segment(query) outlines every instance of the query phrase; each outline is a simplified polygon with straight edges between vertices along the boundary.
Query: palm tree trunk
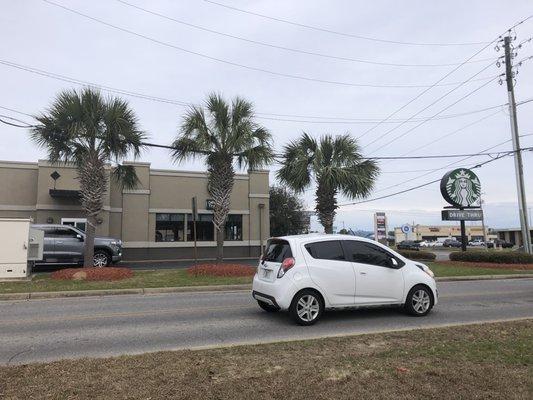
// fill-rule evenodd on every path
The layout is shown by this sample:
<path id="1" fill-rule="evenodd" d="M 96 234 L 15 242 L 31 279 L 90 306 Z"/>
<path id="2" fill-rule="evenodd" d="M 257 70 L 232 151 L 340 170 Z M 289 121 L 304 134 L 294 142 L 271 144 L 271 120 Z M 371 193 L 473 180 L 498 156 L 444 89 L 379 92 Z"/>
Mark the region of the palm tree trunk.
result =
<path id="1" fill-rule="evenodd" d="M 217 248 L 216 262 L 219 263 L 223 261 L 223 250 L 225 230 L 225 225 L 230 207 L 230 198 L 234 182 L 234 176 L 235 174 L 232 162 L 234 160 L 232 155 L 212 153 L 208 158 L 208 193 L 212 196 L 214 204 L 213 217 L 213 222 L 216 234 Z"/>
<path id="2" fill-rule="evenodd" d="M 316 206 L 315 210 L 319 221 L 322 225 L 326 234 L 333 234 L 333 225 L 336 213 L 336 209 L 338 208 L 336 198 L 337 193 L 335 189 L 332 189 L 323 184 L 319 183 L 316 192 Z"/>
<path id="3" fill-rule="evenodd" d="M 90 152 L 86 158 L 84 163 L 78 166 L 78 178 L 80 182 L 81 201 L 83 210 L 84 210 L 88 221 L 85 240 L 84 267 L 93 267 L 94 243 L 95 232 L 97 217 L 103 207 L 103 201 L 107 185 L 107 178 L 105 170 L 105 162 L 99 158 L 97 152 Z"/>

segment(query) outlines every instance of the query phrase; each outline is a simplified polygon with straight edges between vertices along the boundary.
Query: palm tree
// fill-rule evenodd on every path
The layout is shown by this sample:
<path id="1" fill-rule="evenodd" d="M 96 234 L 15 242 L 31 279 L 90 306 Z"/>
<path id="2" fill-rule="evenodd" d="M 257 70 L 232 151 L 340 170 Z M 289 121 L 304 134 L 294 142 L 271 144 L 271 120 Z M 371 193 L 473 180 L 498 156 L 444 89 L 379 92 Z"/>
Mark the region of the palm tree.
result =
<path id="1" fill-rule="evenodd" d="M 337 201 L 337 196 L 339 192 L 350 199 L 365 198 L 371 191 L 379 172 L 377 164 L 371 160 L 364 160 L 360 152 L 360 148 L 356 140 L 348 135 L 334 136 L 326 135 L 317 140 L 304 133 L 301 137 L 285 146 L 282 157 L 282 168 L 277 172 L 277 177 L 280 181 L 299 193 L 303 192 L 314 180 L 317 186 L 315 196 L 316 205 L 315 209 L 319 220 L 327 233 L 332 233 L 334 220 L 338 206 Z"/>
<path id="2" fill-rule="evenodd" d="M 84 262 L 85 268 L 93 265 L 95 227 L 98 214 L 102 211 L 104 198 L 109 178 L 114 179 L 124 187 L 129 188 L 135 187 L 138 180 L 133 166 L 118 164 L 129 155 L 137 157 L 143 147 L 144 134 L 139 128 L 136 116 L 126 101 L 118 98 L 104 99 L 99 91 L 89 88 L 85 88 L 80 91 L 70 90 L 61 92 L 47 112 L 35 117 L 41 123 L 31 129 L 31 138 L 38 145 L 46 150 L 51 163 L 73 163 L 76 167 L 80 186 L 81 204 L 88 221 L 86 232 Z M 106 167 L 111 164 L 111 175 L 106 174 Z"/>
<path id="3" fill-rule="evenodd" d="M 208 181 L 207 189 L 214 203 L 213 216 L 213 222 L 216 234 L 217 248 L 217 262 L 221 262 L 223 258 L 224 229 L 230 206 L 230 197 L 234 183 L 235 163 L 240 168 L 247 167 L 252 170 L 269 163 L 273 159 L 270 133 L 254 121 L 253 104 L 239 97 L 234 98 L 229 105 L 220 95 L 212 93 L 208 97 L 204 107 L 191 106 L 185 114 L 180 133 L 173 143 L 174 149 L 172 155 L 177 162 L 201 156 L 205 158 L 207 163 Z"/>

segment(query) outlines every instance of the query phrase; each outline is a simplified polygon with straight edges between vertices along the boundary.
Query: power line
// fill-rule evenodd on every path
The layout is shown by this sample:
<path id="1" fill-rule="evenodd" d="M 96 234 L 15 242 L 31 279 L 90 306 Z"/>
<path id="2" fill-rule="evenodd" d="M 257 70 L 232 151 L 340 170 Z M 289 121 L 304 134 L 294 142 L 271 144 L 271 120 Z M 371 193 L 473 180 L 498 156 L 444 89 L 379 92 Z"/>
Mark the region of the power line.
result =
<path id="1" fill-rule="evenodd" d="M 399 112 L 408 106 L 421 97 L 430 90 L 455 72 L 468 62 L 474 58 L 486 49 L 501 37 L 501 34 L 490 42 L 485 45 L 465 60 L 458 66 L 454 68 L 439 79 L 434 83 L 432 87 L 427 88 L 421 92 L 397 109 L 390 114 L 385 118 L 361 134 L 363 135 L 358 136 L 358 139 L 363 137 L 372 131 L 391 118 Z M 522 24 L 531 18 L 533 15 L 532 15 L 515 24 L 508 30 L 510 30 Z M 413 117 L 417 115 L 413 115 Z"/>
<path id="2" fill-rule="evenodd" d="M 162 103 L 175 105 L 183 107 L 194 106 L 200 106 L 193 103 L 179 100 L 165 98 L 134 91 L 109 86 L 68 76 L 5 60 L 0 59 L 0 64 L 9 67 L 17 69 L 44 77 L 82 86 L 91 86 L 107 92 L 124 95 L 145 100 Z M 361 118 L 335 117 L 274 113 L 256 112 L 256 117 L 260 119 L 276 121 L 321 124 L 367 124 L 382 120 L 382 118 Z M 443 115 L 433 118 L 436 120 L 460 117 L 506 106 L 508 104 L 501 104 L 480 109 L 459 113 Z M 407 119 L 390 119 L 384 123 L 399 123 Z M 299 120 L 293 118 L 325 119 L 323 121 Z M 411 118 L 408 122 L 417 122 L 423 119 Z M 489 78 L 481 78 L 481 80 L 490 79 L 494 79 L 500 75 Z M 273 118 L 268 116 L 279 117 L 291 117 L 289 118 Z M 533 102 L 533 99 L 528 100 Z"/>
<path id="3" fill-rule="evenodd" d="M 458 154 L 436 155 L 414 156 L 392 156 L 370 157 L 361 157 L 362 160 L 409 160 L 430 159 L 453 158 L 467 157 L 478 156 L 489 156 L 498 155 L 502 152 L 480 152 L 482 153 Z M 176 147 L 169 145 L 158 144 L 149 142 L 142 142 L 142 145 L 150 147 L 154 147 L 175 150 Z M 40 126 L 38 125 L 33 125 L 21 120 L 17 119 L 18 122 L 26 124 L 28 126 L 17 126 L 23 128 L 31 128 Z M 273 156 L 276 158 L 284 158 L 279 154 Z M 204 152 L 200 151 L 199 153 L 205 154 L 209 154 L 209 152 Z M 233 155 L 237 156 L 240 154 L 235 154 Z M 7 121 L 0 121 L 5 123 Z M 13 119 L 15 118 L 7 117 Z"/>
<path id="4" fill-rule="evenodd" d="M 383 62 L 342 56 L 338 56 L 283 46 L 251 39 L 219 31 L 194 24 L 136 5 L 123 0 L 115 0 L 124 5 L 161 18 L 199 30 L 226 37 L 244 42 L 275 49 L 287 51 L 295 53 L 314 56 L 328 59 L 382 66 L 407 67 L 448 67 L 458 65 L 458 63 L 450 63 L 418 64 Z M 481 62 L 490 60 L 486 58 L 484 59 L 472 60 L 471 63 Z"/>
<path id="5" fill-rule="evenodd" d="M 440 177 L 439 179 L 433 180 L 429 182 L 397 192 L 390 194 L 370 199 L 347 203 L 339 204 L 339 207 L 350 205 L 354 205 L 371 202 L 391 197 L 399 195 L 408 192 L 419 189 L 420 188 L 425 187 L 440 181 Z M 486 161 L 471 168 L 479 168 L 489 163 L 500 159 L 500 158 L 514 154 L 514 151 L 510 151 L 505 154 L 501 155 L 500 156 Z M 533 146 L 528 148 L 521 148 L 522 151 L 526 150 L 530 151 L 533 150 Z"/>
<path id="6" fill-rule="evenodd" d="M 468 97 L 474 94 L 489 84 L 494 81 L 488 81 L 483 84 L 479 86 L 475 89 L 470 91 L 466 94 L 461 97 L 457 100 L 429 117 L 424 119 L 418 124 L 392 140 L 381 146 L 380 149 L 392 143 L 398 139 L 408 134 L 429 121 L 429 118 L 433 118 L 462 101 Z M 460 85 L 452 89 L 441 96 L 431 103 L 411 116 L 413 117 L 418 115 L 422 112 L 428 109 L 452 93 L 464 84 L 460 84 Z M 367 147 L 375 143 L 385 137 L 389 135 L 397 129 L 405 124 L 409 120 L 407 120 L 390 129 L 386 132 L 375 139 L 365 146 Z"/>
<path id="7" fill-rule="evenodd" d="M 341 36 L 377 42 L 402 45 L 423 46 L 463 46 L 485 44 L 489 42 L 475 42 L 453 43 L 430 43 L 412 42 L 383 39 L 367 36 L 353 34 L 341 32 L 315 26 L 299 23 L 292 21 L 246 10 L 231 6 L 211 0 L 204 0 L 205 2 L 219 6 L 242 13 L 248 14 L 275 21 L 312 30 L 318 31 Z"/>
<path id="8" fill-rule="evenodd" d="M 354 87 L 383 88 L 393 89 L 420 88 L 434 87 L 436 85 L 408 84 L 384 84 L 362 83 L 339 81 L 315 78 L 306 76 L 280 72 L 252 66 L 231 61 L 184 48 L 119 26 L 104 21 L 73 9 L 54 2 L 49 0 L 42 0 L 43 2 L 63 9 L 67 11 L 106 26 L 149 41 L 154 43 L 200 57 L 221 63 L 253 71 L 265 73 L 270 75 L 293 79 L 334 85 Z M 447 83 L 440 86 L 452 86 L 456 83 Z"/>

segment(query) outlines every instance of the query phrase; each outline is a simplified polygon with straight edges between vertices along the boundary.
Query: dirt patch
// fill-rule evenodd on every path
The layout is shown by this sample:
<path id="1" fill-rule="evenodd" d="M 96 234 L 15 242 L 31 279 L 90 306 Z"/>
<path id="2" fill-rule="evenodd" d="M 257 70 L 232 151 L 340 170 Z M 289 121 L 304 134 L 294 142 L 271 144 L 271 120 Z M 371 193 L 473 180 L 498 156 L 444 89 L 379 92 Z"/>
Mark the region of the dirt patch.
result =
<path id="1" fill-rule="evenodd" d="M 533 270 L 533 264 L 529 263 L 530 264 L 504 264 L 500 263 L 478 262 L 469 262 L 447 261 L 439 261 L 439 264 L 452 266 L 456 266 L 478 268 L 502 269 L 517 270 Z"/>
<path id="2" fill-rule="evenodd" d="M 446 399 L 452 398 L 471 399 L 531 399 L 533 381 L 533 320 L 383 334 L 379 334 L 197 351 L 164 352 L 104 359 L 67 360 L 53 363 L 6 367 L 0 367 L 0 391 L 3 395 L 2 400 L 46 398 L 59 399 L 244 399 Z"/>
<path id="3" fill-rule="evenodd" d="M 255 276 L 256 268 L 245 265 L 239 264 L 219 263 L 221 264 L 201 264 L 187 268 L 188 275 L 195 276 L 205 276 L 228 277 L 250 277 Z"/>
<path id="4" fill-rule="evenodd" d="M 56 271 L 51 274 L 51 279 L 56 280 L 92 281 L 114 281 L 126 279 L 133 277 L 134 273 L 131 269 L 122 267 L 107 267 L 105 268 L 69 268 Z"/>

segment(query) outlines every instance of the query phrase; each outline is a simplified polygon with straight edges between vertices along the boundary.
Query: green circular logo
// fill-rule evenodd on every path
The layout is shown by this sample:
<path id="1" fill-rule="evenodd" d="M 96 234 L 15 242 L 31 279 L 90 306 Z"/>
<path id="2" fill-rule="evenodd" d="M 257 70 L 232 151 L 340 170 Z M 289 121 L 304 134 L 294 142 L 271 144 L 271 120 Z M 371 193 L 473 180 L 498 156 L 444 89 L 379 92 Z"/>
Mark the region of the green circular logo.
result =
<path id="1" fill-rule="evenodd" d="M 471 169 L 461 168 L 450 171 L 442 177 L 440 187 L 441 193 L 445 200 L 452 205 L 459 208 L 480 206 L 481 187 L 480 182 L 476 174 Z"/>

